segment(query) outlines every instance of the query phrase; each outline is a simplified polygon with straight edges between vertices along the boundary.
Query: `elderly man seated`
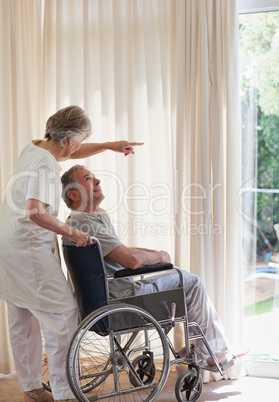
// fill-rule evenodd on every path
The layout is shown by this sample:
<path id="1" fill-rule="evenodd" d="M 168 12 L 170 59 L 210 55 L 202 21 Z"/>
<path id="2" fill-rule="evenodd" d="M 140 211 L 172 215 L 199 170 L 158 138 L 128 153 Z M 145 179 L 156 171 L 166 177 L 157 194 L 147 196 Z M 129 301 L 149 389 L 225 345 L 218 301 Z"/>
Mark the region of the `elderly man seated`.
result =
<path id="1" fill-rule="evenodd" d="M 172 260 L 166 251 L 159 251 L 142 248 L 128 247 L 120 241 L 105 210 L 100 207 L 105 197 L 100 186 L 100 181 L 88 170 L 84 166 L 76 165 L 62 175 L 63 193 L 63 200 L 72 211 L 66 222 L 71 226 L 97 238 L 101 246 L 108 276 L 113 276 L 115 272 L 124 268 L 136 269 L 143 266 L 161 263 L 167 263 Z M 225 336 L 221 322 L 200 280 L 196 275 L 182 270 L 187 298 L 188 320 L 197 322 L 201 327 L 211 347 L 219 361 L 235 359 L 230 353 L 228 341 Z M 136 281 L 130 278 L 109 282 L 109 298 L 122 298 L 141 294 L 178 288 L 179 282 L 178 275 L 169 271 L 154 278 Z M 215 364 L 209 360 L 209 354 L 202 341 L 195 341 L 198 359 L 207 360 L 209 364 Z M 63 244 L 68 245 L 72 244 L 68 238 L 64 237 Z"/>

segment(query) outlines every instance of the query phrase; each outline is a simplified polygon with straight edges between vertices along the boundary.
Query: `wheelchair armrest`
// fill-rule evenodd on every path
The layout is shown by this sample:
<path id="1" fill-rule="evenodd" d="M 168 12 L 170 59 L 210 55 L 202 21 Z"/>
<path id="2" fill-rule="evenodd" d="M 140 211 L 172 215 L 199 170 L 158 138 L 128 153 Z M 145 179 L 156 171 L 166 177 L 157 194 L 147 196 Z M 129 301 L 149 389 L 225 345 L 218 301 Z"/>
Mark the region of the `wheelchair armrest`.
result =
<path id="1" fill-rule="evenodd" d="M 137 276 L 145 274 L 157 272 L 162 271 L 169 270 L 173 268 L 173 264 L 171 263 L 163 263 L 159 264 L 145 266 L 137 269 L 123 269 L 118 271 L 114 274 L 114 278 L 120 278 L 132 276 Z"/>

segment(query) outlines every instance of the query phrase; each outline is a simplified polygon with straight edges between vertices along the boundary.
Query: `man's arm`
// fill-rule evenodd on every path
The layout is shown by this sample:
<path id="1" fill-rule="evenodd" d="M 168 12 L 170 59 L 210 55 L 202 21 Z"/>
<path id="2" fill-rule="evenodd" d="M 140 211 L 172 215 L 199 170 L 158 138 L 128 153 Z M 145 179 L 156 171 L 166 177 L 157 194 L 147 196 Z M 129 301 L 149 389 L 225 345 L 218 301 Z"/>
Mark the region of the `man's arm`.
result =
<path id="1" fill-rule="evenodd" d="M 125 245 L 121 245 L 105 256 L 113 260 L 121 265 L 125 268 L 136 269 L 147 265 L 151 265 L 161 263 L 167 263 L 171 262 L 171 258 L 167 252 L 161 250 L 159 251 L 146 249 L 125 247 Z"/>

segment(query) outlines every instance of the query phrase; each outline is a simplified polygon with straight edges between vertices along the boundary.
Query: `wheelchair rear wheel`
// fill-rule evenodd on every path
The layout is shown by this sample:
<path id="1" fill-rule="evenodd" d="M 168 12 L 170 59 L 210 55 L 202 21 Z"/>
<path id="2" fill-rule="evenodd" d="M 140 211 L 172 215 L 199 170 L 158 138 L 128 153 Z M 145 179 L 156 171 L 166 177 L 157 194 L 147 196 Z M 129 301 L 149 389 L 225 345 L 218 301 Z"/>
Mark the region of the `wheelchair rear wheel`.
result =
<path id="1" fill-rule="evenodd" d="M 143 310 L 133 306 L 121 304 L 122 305 L 110 305 L 103 307 L 89 315 L 79 326 L 71 342 L 67 360 L 67 372 L 69 384 L 78 401 L 86 401 L 103 399 L 120 402 L 127 400 L 152 402 L 164 386 L 169 370 L 169 349 L 167 340 L 163 330 L 158 323 L 150 314 Z M 85 394 L 83 387 L 84 382 L 91 385 L 91 389 Z M 79 364 L 82 358 L 83 365 Z"/>
<path id="2" fill-rule="evenodd" d="M 201 394 L 202 390 L 202 381 L 195 370 L 187 370 L 181 374 L 178 378 L 176 383 L 175 390 L 176 397 L 179 402 L 184 402 L 189 401 L 193 402 L 197 401 Z"/>

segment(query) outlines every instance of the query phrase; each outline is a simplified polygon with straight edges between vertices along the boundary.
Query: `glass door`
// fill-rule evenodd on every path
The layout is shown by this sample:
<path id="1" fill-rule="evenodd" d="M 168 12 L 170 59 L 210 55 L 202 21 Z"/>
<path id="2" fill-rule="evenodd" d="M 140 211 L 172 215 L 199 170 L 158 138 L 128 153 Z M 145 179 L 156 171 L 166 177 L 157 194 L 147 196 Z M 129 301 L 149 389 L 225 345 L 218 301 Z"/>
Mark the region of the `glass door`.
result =
<path id="1" fill-rule="evenodd" d="M 244 308 L 244 338 L 246 344 L 250 346 L 252 359 L 270 362 L 274 364 L 279 363 L 279 237 L 279 11 L 239 15 L 241 87 L 242 157 L 242 183 L 243 187 L 241 208 L 243 219 Z"/>

